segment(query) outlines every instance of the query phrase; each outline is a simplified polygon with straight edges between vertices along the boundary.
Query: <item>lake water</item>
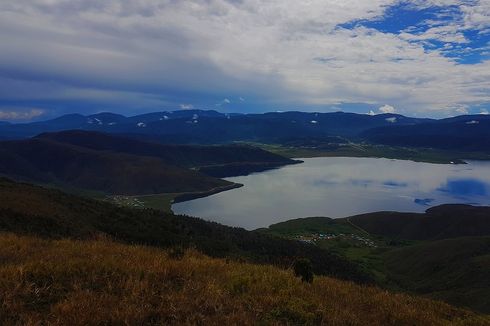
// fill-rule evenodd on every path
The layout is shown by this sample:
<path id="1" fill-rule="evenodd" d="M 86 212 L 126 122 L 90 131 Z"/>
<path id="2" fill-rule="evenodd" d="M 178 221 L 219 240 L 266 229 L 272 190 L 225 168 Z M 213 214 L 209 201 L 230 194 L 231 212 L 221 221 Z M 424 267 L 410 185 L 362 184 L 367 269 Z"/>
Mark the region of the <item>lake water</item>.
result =
<path id="1" fill-rule="evenodd" d="M 465 165 L 432 164 L 398 160 L 367 158 L 313 158 L 303 159 L 305 163 L 240 177 L 226 178 L 230 181 L 244 184 L 244 187 L 187 202 L 174 204 L 172 208 L 175 213 L 196 216 L 228 225 L 254 229 L 298 217 L 323 216 L 338 218 L 363 213 L 386 210 L 413 212 L 423 212 L 429 207 L 447 203 L 462 203 L 482 205 L 490 205 L 490 162 L 472 161 Z"/>

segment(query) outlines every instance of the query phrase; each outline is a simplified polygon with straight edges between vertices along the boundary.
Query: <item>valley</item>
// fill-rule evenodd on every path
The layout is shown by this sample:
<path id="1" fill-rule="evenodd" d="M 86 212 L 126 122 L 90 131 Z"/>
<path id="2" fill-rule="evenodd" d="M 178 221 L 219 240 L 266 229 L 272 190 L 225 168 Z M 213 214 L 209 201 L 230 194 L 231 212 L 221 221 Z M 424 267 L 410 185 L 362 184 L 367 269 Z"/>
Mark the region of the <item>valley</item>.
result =
<path id="1" fill-rule="evenodd" d="M 490 326 L 490 0 L 316 0 L 312 1 L 268 0 L 0 0 L 0 326 L 325 326 Z"/>

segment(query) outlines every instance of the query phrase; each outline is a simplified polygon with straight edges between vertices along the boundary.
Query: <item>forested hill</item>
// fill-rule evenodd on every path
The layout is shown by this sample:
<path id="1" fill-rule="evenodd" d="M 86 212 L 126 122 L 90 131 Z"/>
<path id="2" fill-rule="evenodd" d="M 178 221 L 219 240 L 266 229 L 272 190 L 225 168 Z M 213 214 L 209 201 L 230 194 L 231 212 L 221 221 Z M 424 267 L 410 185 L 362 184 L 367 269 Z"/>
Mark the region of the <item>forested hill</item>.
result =
<path id="1" fill-rule="evenodd" d="M 474 115 L 472 116 L 463 116 L 435 121 L 427 123 L 401 126 L 383 126 L 364 131 L 360 136 L 362 138 L 372 142 L 387 145 L 398 146 L 419 147 L 466 151 L 490 151 L 490 116 L 482 115 Z"/>
<path id="2" fill-rule="evenodd" d="M 206 191 L 218 187 L 231 186 L 229 182 L 201 174 L 195 171 L 170 165 L 158 158 L 103 151 L 98 151 L 44 139 L 31 139 L 27 140 L 0 142 L 0 174 L 6 176 L 20 180 L 75 189 L 80 189 L 110 194 L 138 195 L 171 192 L 183 192 Z"/>
<path id="3" fill-rule="evenodd" d="M 465 205 L 448 204 L 430 208 L 424 214 L 391 212 L 379 212 L 359 215 L 347 218 L 350 222 L 370 233 L 390 237 L 394 237 L 403 239 L 424 240 L 429 240 L 473 236 L 490 236 L 490 207 L 480 207 Z"/>
<path id="4" fill-rule="evenodd" d="M 0 142 L 0 175 L 26 181 L 114 194 L 136 195 L 166 193 L 201 192 L 213 191 L 233 186 L 230 182 L 218 179 L 213 176 L 226 177 L 264 170 L 298 162 L 254 147 L 241 145 L 209 146 L 164 145 L 146 142 L 94 132 L 82 131 L 69 131 L 59 133 L 43 134 L 32 139 Z"/>

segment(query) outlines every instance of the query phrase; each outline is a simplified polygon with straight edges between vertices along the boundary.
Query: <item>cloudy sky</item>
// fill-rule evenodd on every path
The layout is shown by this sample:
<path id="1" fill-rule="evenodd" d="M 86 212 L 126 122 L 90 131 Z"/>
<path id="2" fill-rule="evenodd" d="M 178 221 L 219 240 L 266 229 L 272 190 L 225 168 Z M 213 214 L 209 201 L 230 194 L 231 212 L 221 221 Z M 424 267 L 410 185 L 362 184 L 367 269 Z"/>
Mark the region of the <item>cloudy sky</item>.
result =
<path id="1" fill-rule="evenodd" d="M 490 0 L 304 0 L 2 0 L 0 5 L 0 120 L 16 121 L 46 118 L 70 112 L 90 113 L 111 111 L 129 115 L 152 111 L 174 109 L 215 109 L 225 112 L 257 112 L 281 110 L 297 110 L 326 112 L 339 110 L 365 113 L 394 112 L 414 116 L 442 117 L 468 113 L 487 113 L 490 109 Z"/>

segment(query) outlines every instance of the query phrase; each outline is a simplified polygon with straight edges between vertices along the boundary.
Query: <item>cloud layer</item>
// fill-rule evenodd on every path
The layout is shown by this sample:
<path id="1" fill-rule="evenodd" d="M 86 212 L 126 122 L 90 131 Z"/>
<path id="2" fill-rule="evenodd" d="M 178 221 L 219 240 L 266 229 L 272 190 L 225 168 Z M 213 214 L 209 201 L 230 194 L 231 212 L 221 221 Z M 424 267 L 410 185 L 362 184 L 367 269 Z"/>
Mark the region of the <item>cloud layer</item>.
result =
<path id="1" fill-rule="evenodd" d="M 469 33 L 486 41 L 490 26 L 490 4 L 488 0 L 472 1 L 441 0 L 421 1 L 377 0 L 314 0 L 304 1 L 282 0 L 191 0 L 187 1 L 131 0 L 27 0 L 0 2 L 0 41 L 3 45 L 0 54 L 0 103 L 66 103 L 83 102 L 103 108 L 130 108 L 146 110 L 183 105 L 198 108 L 219 104 L 231 110 L 249 105 L 280 108 L 327 107 L 348 103 L 362 103 L 377 108 L 385 104 L 397 108 L 398 113 L 426 115 L 449 115 L 490 104 L 490 62 L 481 50 L 483 46 L 470 47 Z M 396 31 L 384 31 L 359 22 L 383 21 L 392 6 L 407 6 L 413 10 L 436 10 L 436 17 Z M 471 64 L 462 64 L 454 56 L 457 51 L 477 51 L 481 59 Z"/>
<path id="2" fill-rule="evenodd" d="M 25 108 L 18 107 L 14 108 L 0 108 L 0 120 L 5 120 L 20 121 L 31 120 L 38 117 L 41 117 L 45 112 L 44 110 L 35 108 Z"/>

